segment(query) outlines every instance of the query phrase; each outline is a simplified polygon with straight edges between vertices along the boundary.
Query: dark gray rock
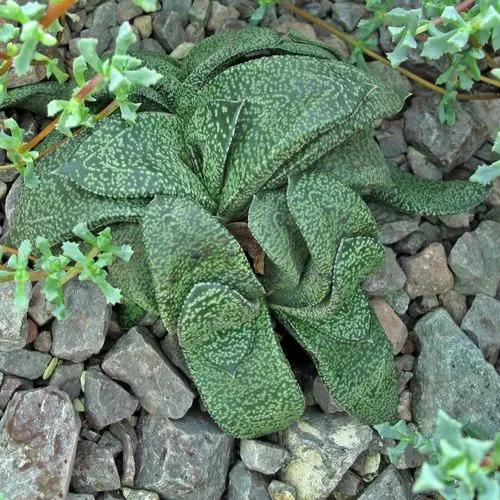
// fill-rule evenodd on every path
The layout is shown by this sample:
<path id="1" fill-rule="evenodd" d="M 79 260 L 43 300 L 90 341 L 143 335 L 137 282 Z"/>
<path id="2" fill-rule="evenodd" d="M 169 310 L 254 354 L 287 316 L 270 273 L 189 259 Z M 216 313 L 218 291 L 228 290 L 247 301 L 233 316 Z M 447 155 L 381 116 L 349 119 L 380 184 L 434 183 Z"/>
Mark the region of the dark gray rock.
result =
<path id="1" fill-rule="evenodd" d="M 119 25 L 126 21 L 129 21 L 134 18 L 142 14 L 143 10 L 132 2 L 131 0 L 120 0 L 117 7 L 116 16 L 116 21 Z"/>
<path id="2" fill-rule="evenodd" d="M 488 137 L 488 131 L 484 125 L 474 118 L 464 105 L 459 103 L 455 106 L 457 118 L 456 123 L 453 127 L 439 123 L 437 112 L 440 97 L 436 96 L 425 97 L 419 96 L 412 99 L 411 106 L 404 112 L 405 122 L 405 134 L 408 142 L 424 154 L 432 161 L 448 172 L 458 165 L 465 163 Z"/>
<path id="3" fill-rule="evenodd" d="M 400 289 L 388 294 L 383 297 L 387 303 L 398 315 L 402 315 L 406 313 L 409 307 L 410 299 L 408 295 L 404 289 Z"/>
<path id="4" fill-rule="evenodd" d="M 377 223 L 379 230 L 379 241 L 384 245 L 389 245 L 397 242 L 401 240 L 418 229 L 419 225 L 419 221 L 417 217 L 408 215 L 390 208 L 386 206 L 370 203 L 369 206 Z"/>
<path id="5" fill-rule="evenodd" d="M 103 447 L 91 441 L 79 441 L 71 481 L 71 485 L 74 490 L 79 493 L 95 493 L 115 490 L 120 488 L 120 480 L 117 468 L 111 451 L 107 447 Z"/>
<path id="6" fill-rule="evenodd" d="M 229 474 L 228 496 L 228 500 L 269 500 L 270 498 L 268 491 L 269 480 L 265 478 L 265 476 L 247 468 L 244 463 L 240 461 L 232 468 Z"/>
<path id="7" fill-rule="evenodd" d="M 108 425 L 129 417 L 136 411 L 138 404 L 137 399 L 130 395 L 126 390 L 103 373 L 99 369 L 93 368 L 84 372 L 83 383 L 83 388 L 85 396 L 84 402 L 86 418 L 91 427 L 99 430 Z"/>
<path id="8" fill-rule="evenodd" d="M 175 367 L 171 364 L 158 347 L 157 341 L 144 328 L 133 328 L 119 339 L 113 347 L 106 355 L 102 363 L 102 369 L 112 378 L 124 382 L 130 386 L 134 394 L 139 400 L 144 408 L 152 414 L 169 418 L 182 418 L 192 405 L 194 398 L 194 394 Z"/>
<path id="9" fill-rule="evenodd" d="M 32 351 L 25 349 L 17 349 L 19 350 L 7 352 L 0 352 L 0 372 L 32 380 L 40 378 L 51 360 L 51 356 L 48 354 L 36 351 Z"/>
<path id="10" fill-rule="evenodd" d="M 281 446 L 254 439 L 243 439 L 240 445 L 240 456 L 243 462 L 249 469 L 268 475 L 273 475 L 279 470 L 288 458 L 288 452 Z"/>
<path id="11" fill-rule="evenodd" d="M 206 26 L 210 13 L 212 0 L 193 0 L 192 6 L 190 8 L 188 12 L 189 21 L 194 24 L 197 24 L 202 26 Z"/>
<path id="12" fill-rule="evenodd" d="M 312 392 L 315 403 L 319 405 L 323 412 L 331 414 L 338 412 L 343 412 L 344 410 L 334 398 L 330 391 L 327 388 L 319 376 L 316 376 L 314 380 L 312 387 Z"/>
<path id="13" fill-rule="evenodd" d="M 20 498 L 50 500 L 65 497 L 68 491 L 80 428 L 80 422 L 67 395 L 54 388 L 41 388 L 33 390 L 16 393 L 10 402 L 0 422 L 0 485 L 6 499 Z"/>
<path id="14" fill-rule="evenodd" d="M 144 51 L 147 51 L 161 54 L 165 55 L 166 53 L 165 49 L 154 39 L 149 38 L 149 39 L 142 40 L 140 43 L 140 49 Z"/>
<path id="15" fill-rule="evenodd" d="M 382 152 L 386 158 L 393 158 L 398 156 L 407 152 L 408 148 L 404 135 L 403 130 L 404 125 L 402 120 L 396 120 L 394 121 L 384 121 L 381 127 L 375 130 L 375 136 Z"/>
<path id="16" fill-rule="evenodd" d="M 25 390 L 33 388 L 33 384 L 31 381 L 10 375 L 4 375 L 0 373 L 0 410 L 5 410 L 14 393 L 20 390 Z"/>
<path id="17" fill-rule="evenodd" d="M 180 346 L 177 335 L 172 333 L 168 333 L 162 340 L 160 344 L 162 350 L 170 361 L 178 368 L 187 376 L 190 377 L 190 376 L 185 360 L 184 355 Z"/>
<path id="18" fill-rule="evenodd" d="M 361 478 L 355 473 L 349 469 L 340 480 L 335 489 L 335 493 L 339 493 L 348 497 L 355 497 L 361 490 L 363 486 L 363 482 Z M 334 499 L 336 496 L 334 493 Z"/>
<path id="19" fill-rule="evenodd" d="M 54 386 L 67 393 L 72 400 L 79 396 L 81 389 L 80 379 L 84 368 L 83 363 L 65 363 L 58 366 L 53 373 L 49 381 L 50 386 Z"/>
<path id="20" fill-rule="evenodd" d="M 500 278 L 500 243 L 500 224 L 493 221 L 482 221 L 475 231 L 463 234 L 457 241 L 450 252 L 449 261 L 450 266 L 456 276 L 456 280 L 454 288 L 457 292 L 467 295 L 473 295 L 479 293 L 495 296 Z"/>
<path id="21" fill-rule="evenodd" d="M 174 50 L 179 45 L 185 41 L 185 33 L 180 16 L 175 11 L 163 11 L 156 14 L 153 19 L 153 32 L 156 39 L 168 53 Z"/>
<path id="22" fill-rule="evenodd" d="M 296 500 L 296 489 L 292 486 L 277 480 L 273 480 L 269 485 L 268 492 L 272 500 Z"/>
<path id="23" fill-rule="evenodd" d="M 345 473 L 363 451 L 369 446 L 372 436 L 372 430 L 367 426 L 361 424 L 348 415 L 343 413 L 328 415 L 308 408 L 301 420 L 280 433 L 280 441 L 290 452 L 291 458 L 281 470 L 280 476 L 283 481 L 294 486 L 297 490 L 298 499 L 326 499 L 333 491 Z"/>
<path id="24" fill-rule="evenodd" d="M 212 32 L 218 32 L 223 26 L 226 21 L 231 19 L 233 20 L 238 18 L 240 14 L 238 10 L 234 7 L 230 6 L 226 6 L 220 3 L 216 0 L 213 0 L 212 5 L 211 11 L 207 26 L 208 30 Z"/>
<path id="25" fill-rule="evenodd" d="M 4 182 L 0 180 L 0 201 L 3 200 L 7 193 L 7 186 Z"/>
<path id="26" fill-rule="evenodd" d="M 427 159 L 427 157 L 416 149 L 410 146 L 408 150 L 407 156 L 411 167 L 412 172 L 418 177 L 434 180 L 439 180 L 443 178 L 443 174 L 442 170 L 433 163 Z"/>
<path id="27" fill-rule="evenodd" d="M 71 280 L 64 286 L 64 297 L 68 315 L 66 319 L 61 320 L 55 319 L 52 328 L 52 354 L 57 357 L 78 363 L 87 359 L 94 354 L 99 353 L 104 343 L 111 313 L 111 308 L 100 289 L 93 282 Z"/>
<path id="28" fill-rule="evenodd" d="M 469 335 L 478 345 L 487 361 L 494 365 L 499 358 L 500 346 L 500 302 L 486 295 L 478 294 L 475 298 L 470 309 L 468 311 L 461 324 L 461 329 Z"/>
<path id="29" fill-rule="evenodd" d="M 172 420 L 156 417 L 143 412 L 140 418 L 138 428 L 139 443 L 136 456 L 137 464 L 136 487 L 154 491 L 172 500 L 219 499 L 225 488 L 226 478 L 232 453 L 233 439 L 221 431 L 207 415 L 194 410 L 180 420 Z"/>
<path id="30" fill-rule="evenodd" d="M 8 238 L 10 221 L 12 217 L 18 198 L 19 198 L 22 185 L 22 176 L 19 176 L 11 186 L 9 191 L 5 200 L 4 211 L 5 216 L 2 228 L 2 232 L 0 232 L 0 243 L 4 243 Z"/>
<path id="31" fill-rule="evenodd" d="M 384 248 L 386 256 L 382 267 L 378 271 L 363 282 L 363 289 L 371 295 L 385 296 L 401 289 L 404 287 L 406 280 L 406 276 L 396 260 L 396 255 L 391 248 L 386 247 Z"/>
<path id="32" fill-rule="evenodd" d="M 471 424 L 479 428 L 486 434 L 492 437 L 500 427 L 500 378 L 493 367 L 484 358 L 481 352 L 453 321 L 447 312 L 441 308 L 433 311 L 419 320 L 415 327 L 420 346 L 420 353 L 414 373 L 412 386 L 413 398 L 413 414 L 421 432 L 428 435 L 432 434 L 436 419 L 438 408 L 446 411 L 449 415 L 465 424 Z"/>
<path id="33" fill-rule="evenodd" d="M 104 431 L 99 441 L 98 442 L 101 447 L 105 447 L 109 449 L 113 456 L 114 457 L 123 452 L 123 445 L 120 439 L 113 434 L 109 431 Z"/>
<path id="34" fill-rule="evenodd" d="M 368 66 L 372 74 L 382 82 L 387 85 L 391 86 L 396 89 L 404 92 L 411 93 L 412 87 L 409 79 L 394 69 L 386 65 L 380 61 L 371 61 L 373 62 L 368 62 Z"/>
<path id="35" fill-rule="evenodd" d="M 176 12 L 179 16 L 184 27 L 189 23 L 188 13 L 190 8 L 192 4 L 192 0 L 164 0 L 160 3 L 162 3 L 162 11 L 172 11 Z"/>
<path id="36" fill-rule="evenodd" d="M 411 491 L 411 486 L 412 482 L 411 477 L 408 473 L 398 471 L 394 466 L 389 465 L 363 492 L 359 499 L 360 500 L 379 500 L 383 498 L 385 500 L 411 500 L 413 497 Z"/>
<path id="37" fill-rule="evenodd" d="M 52 347 L 52 336 L 50 331 L 44 330 L 39 333 L 35 339 L 33 343 L 34 349 L 40 352 L 49 353 Z"/>
<path id="38" fill-rule="evenodd" d="M 335 2 L 332 6 L 332 18 L 336 21 L 348 32 L 352 32 L 356 27 L 359 21 L 366 12 L 364 5 L 351 2 L 342 2 Z"/>
<path id="39" fill-rule="evenodd" d="M 0 351 L 11 351 L 20 349 L 25 346 L 27 337 L 27 325 L 26 316 L 27 308 L 22 310 L 18 309 L 14 303 L 16 283 L 12 282 L 0 283 Z M 31 285 L 29 282 L 26 287 L 26 292 L 28 297 L 31 292 Z"/>
<path id="40" fill-rule="evenodd" d="M 137 447 L 138 440 L 135 430 L 127 421 L 113 424 L 110 429 L 112 434 L 119 439 L 122 445 L 122 469 L 121 482 L 122 486 L 133 487 L 134 485 L 134 479 L 136 471 L 135 459 L 134 455 Z"/>

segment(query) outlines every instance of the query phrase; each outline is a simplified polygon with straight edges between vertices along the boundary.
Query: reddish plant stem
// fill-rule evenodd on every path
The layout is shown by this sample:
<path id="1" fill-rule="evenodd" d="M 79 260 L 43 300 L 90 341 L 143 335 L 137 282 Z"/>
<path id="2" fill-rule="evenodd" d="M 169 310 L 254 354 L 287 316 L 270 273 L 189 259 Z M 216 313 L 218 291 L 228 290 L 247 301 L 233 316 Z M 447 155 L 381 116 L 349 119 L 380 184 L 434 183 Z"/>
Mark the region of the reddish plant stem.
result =
<path id="1" fill-rule="evenodd" d="M 18 255 L 18 250 L 14 248 L 7 246 L 3 245 L 0 245 L 0 251 L 6 254 L 13 255 Z M 35 262 L 39 259 L 38 258 L 32 255 L 28 255 L 28 260 Z"/>
<path id="2" fill-rule="evenodd" d="M 56 4 L 49 5 L 45 14 L 40 20 L 39 23 L 43 28 L 47 28 L 49 26 L 57 19 L 61 16 L 65 14 L 76 2 L 76 0 L 62 0 Z"/>

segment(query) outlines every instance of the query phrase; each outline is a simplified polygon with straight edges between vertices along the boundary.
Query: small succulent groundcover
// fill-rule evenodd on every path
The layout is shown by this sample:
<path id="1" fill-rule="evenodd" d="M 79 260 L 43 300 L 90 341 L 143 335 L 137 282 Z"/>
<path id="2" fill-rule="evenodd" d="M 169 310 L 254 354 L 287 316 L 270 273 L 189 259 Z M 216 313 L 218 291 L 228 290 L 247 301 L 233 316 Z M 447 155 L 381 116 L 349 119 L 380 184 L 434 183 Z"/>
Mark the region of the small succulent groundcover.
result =
<path id="1" fill-rule="evenodd" d="M 110 117 L 71 139 L 37 163 L 38 189 L 22 187 L 12 222 L 10 237 L 12 244 L 43 234 L 55 246 L 71 236 L 72 227 L 85 220 L 93 230 L 110 225 L 117 243 L 130 243 L 135 251 L 131 261 L 114 263 L 109 270 L 112 282 L 122 290 L 129 311 L 144 310 L 159 313 L 168 331 L 177 334 L 190 373 L 210 414 L 224 431 L 240 438 L 276 432 L 301 417 L 305 401 L 274 331 L 279 322 L 311 356 L 325 384 L 346 411 L 371 425 L 392 419 L 397 406 L 397 386 L 391 348 L 359 284 L 382 264 L 385 252 L 377 239 L 377 226 L 365 200 L 378 201 L 409 213 L 447 214 L 465 211 L 482 202 L 489 188 L 470 182 L 417 179 L 386 162 L 372 136 L 372 122 L 400 111 L 406 96 L 341 60 L 332 48 L 292 32 L 285 36 L 268 29 L 251 28 L 216 35 L 198 44 L 182 63 L 156 54 L 140 54 L 146 66 L 164 75 L 153 88 L 138 90 L 134 98 L 143 104 L 133 126 L 118 117 Z M 43 112 L 49 100 L 71 95 L 71 84 L 44 83 L 12 91 L 6 104 Z M 61 140 L 54 132 L 40 148 Z M 105 105 L 110 96 L 99 95 L 95 106 Z"/>

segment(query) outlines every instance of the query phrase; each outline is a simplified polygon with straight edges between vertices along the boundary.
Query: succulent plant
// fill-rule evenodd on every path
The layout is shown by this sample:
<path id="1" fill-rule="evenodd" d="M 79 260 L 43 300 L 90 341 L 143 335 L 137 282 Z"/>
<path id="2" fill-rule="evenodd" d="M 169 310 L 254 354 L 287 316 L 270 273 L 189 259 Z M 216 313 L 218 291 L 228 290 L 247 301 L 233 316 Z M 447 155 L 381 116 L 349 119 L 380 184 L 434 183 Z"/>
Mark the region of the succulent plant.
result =
<path id="1" fill-rule="evenodd" d="M 130 262 L 115 262 L 109 270 L 113 284 L 120 288 L 129 306 L 159 313 L 167 329 L 177 335 L 191 375 L 210 414 L 224 431 L 239 437 L 257 436 L 279 430 L 300 417 L 305 402 L 273 328 L 279 322 L 311 356 L 326 386 L 345 410 L 368 424 L 392 419 L 398 402 L 394 364 L 390 346 L 359 284 L 382 264 L 385 252 L 377 239 L 377 225 L 364 200 L 378 201 L 409 213 L 446 214 L 464 211 L 482 202 L 489 188 L 468 181 L 437 182 L 416 178 L 387 163 L 371 134 L 372 122 L 399 111 L 406 97 L 343 61 L 333 49 L 292 32 L 287 36 L 259 27 L 215 35 L 197 45 L 181 64 L 160 55 L 140 54 L 146 65 L 164 76 L 153 88 L 143 89 L 136 98 L 144 103 L 133 126 L 118 118 L 108 118 L 72 138 L 35 165 L 41 183 L 37 189 L 22 187 L 11 225 L 10 240 L 14 243 L 43 234 L 54 246 L 70 236 L 74 224 L 85 221 L 92 230 L 111 225 L 116 242 L 131 244 L 135 252 Z M 71 87 L 51 83 L 11 92 L 9 104 L 42 110 L 55 93 L 69 94 Z M 43 147 L 59 139 L 54 134 Z M 96 103 L 107 102 L 104 93 Z"/>

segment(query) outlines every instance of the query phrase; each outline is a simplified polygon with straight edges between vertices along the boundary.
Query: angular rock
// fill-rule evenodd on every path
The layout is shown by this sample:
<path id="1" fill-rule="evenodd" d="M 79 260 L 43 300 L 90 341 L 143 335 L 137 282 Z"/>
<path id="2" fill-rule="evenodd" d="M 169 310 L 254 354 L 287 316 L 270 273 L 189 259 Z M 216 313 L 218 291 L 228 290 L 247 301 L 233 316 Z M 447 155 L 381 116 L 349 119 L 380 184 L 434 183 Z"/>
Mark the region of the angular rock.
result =
<path id="1" fill-rule="evenodd" d="M 327 415 L 308 408 L 300 421 L 292 425 L 281 433 L 281 442 L 289 450 L 291 457 L 287 464 L 281 470 L 280 476 L 283 481 L 296 487 L 298 500 L 325 499 L 335 488 L 347 470 L 368 446 L 372 437 L 372 432 L 370 427 L 361 424 L 346 414 Z"/>
<path id="2" fill-rule="evenodd" d="M 192 6 L 189 9 L 188 13 L 189 21 L 194 24 L 197 24 L 202 26 L 206 26 L 210 13 L 211 8 L 212 0 L 193 0 Z"/>
<path id="3" fill-rule="evenodd" d="M 377 223 L 379 230 L 379 241 L 384 245 L 389 245 L 398 242 L 410 234 L 418 230 L 419 226 L 419 220 L 413 216 L 408 215 L 385 206 L 371 203 L 370 202 L 369 206 Z"/>
<path id="4" fill-rule="evenodd" d="M 406 276 L 396 260 L 396 255 L 392 249 L 388 247 L 385 247 L 385 260 L 383 266 L 373 275 L 363 282 L 363 289 L 371 295 L 384 296 L 397 291 L 404 287 L 406 280 Z"/>
<path id="5" fill-rule="evenodd" d="M 255 439 L 245 439 L 241 441 L 240 450 L 240 456 L 243 462 L 249 469 L 268 475 L 273 475 L 279 470 L 288 458 L 288 452 L 280 446 Z"/>
<path id="6" fill-rule="evenodd" d="M 372 61 L 367 63 L 371 73 L 383 83 L 403 92 L 410 93 L 412 89 L 412 87 L 409 79 L 391 67 L 386 65 L 380 61 Z"/>
<path id="7" fill-rule="evenodd" d="M 86 281 L 71 280 L 64 286 L 64 297 L 68 315 L 66 319 L 61 320 L 55 319 L 52 328 L 52 353 L 55 357 L 72 361 L 76 363 L 84 361 L 94 354 L 99 353 L 104 343 L 111 313 L 111 306 L 107 304 L 104 295 L 94 283 Z"/>
<path id="8" fill-rule="evenodd" d="M 83 372 L 84 367 L 83 363 L 65 363 L 57 367 L 53 373 L 49 381 L 50 386 L 54 386 L 67 393 L 71 400 L 72 400 L 78 397 L 81 391 L 80 378 Z"/>
<path id="9" fill-rule="evenodd" d="M 22 498 L 51 500 L 65 497 L 68 491 L 80 428 L 80 420 L 76 415 L 68 396 L 54 388 L 40 388 L 15 394 L 8 406 L 0 422 L 0 481 L 1 489 L 6 499 Z"/>
<path id="10" fill-rule="evenodd" d="M 398 404 L 396 415 L 398 419 L 407 421 L 408 422 L 412 421 L 411 404 L 412 398 L 412 394 L 409 390 L 405 390 L 401 392 Z"/>
<path id="11" fill-rule="evenodd" d="M 52 347 L 52 336 L 50 331 L 44 330 L 38 334 L 33 343 L 34 349 L 40 352 L 49 353 Z"/>
<path id="12" fill-rule="evenodd" d="M 71 485 L 74 490 L 79 493 L 95 493 L 115 490 L 120 488 L 120 480 L 115 462 L 111 451 L 107 448 L 93 442 L 87 441 L 81 441 L 78 445 L 71 481 Z"/>
<path id="13" fill-rule="evenodd" d="M 30 389 L 33 388 L 33 384 L 31 381 L 17 377 L 9 375 L 4 375 L 0 373 L 0 410 L 4 411 L 16 390 L 17 391 Z"/>
<path id="14" fill-rule="evenodd" d="M 395 355 L 401 352 L 408 336 L 408 331 L 406 326 L 389 305 L 383 299 L 376 297 L 370 300 L 370 304 L 376 315 L 384 331 L 392 346 L 393 352 Z"/>
<path id="15" fill-rule="evenodd" d="M 186 376 L 190 377 L 190 376 L 181 347 L 180 347 L 177 335 L 172 333 L 168 333 L 162 340 L 160 344 L 162 350 L 170 361 L 186 375 Z"/>
<path id="16" fill-rule="evenodd" d="M 363 492 L 358 500 L 379 500 L 383 498 L 385 500 L 410 500 L 414 497 L 411 492 L 411 486 L 412 482 L 411 477 L 408 473 L 398 471 L 393 465 L 389 465 Z"/>
<path id="17" fill-rule="evenodd" d="M 9 191 L 5 200 L 4 211 L 5 218 L 2 227 L 2 232 L 0 232 L 0 243 L 7 241 L 9 232 L 10 221 L 12 217 L 18 198 L 19 198 L 22 186 L 22 176 L 19 176 L 11 186 Z"/>
<path id="18" fill-rule="evenodd" d="M 438 299 L 440 304 L 447 310 L 455 322 L 459 325 L 462 321 L 467 311 L 466 297 L 453 289 L 443 294 L 439 295 Z"/>
<path id="19" fill-rule="evenodd" d="M 493 142 L 498 131 L 498 116 L 500 116 L 500 102 L 496 99 L 489 100 L 483 100 L 471 101 L 467 103 L 468 110 L 481 122 L 485 124 L 489 134 L 489 139 Z"/>
<path id="20" fill-rule="evenodd" d="M 408 295 L 404 289 L 400 289 L 385 296 L 384 299 L 388 304 L 398 315 L 402 315 L 406 313 L 409 307 L 410 299 Z"/>
<path id="21" fill-rule="evenodd" d="M 51 356 L 48 354 L 35 351 L 31 351 L 26 349 L 19 349 L 15 351 L 5 352 L 0 352 L 0 372 L 32 380 L 40 378 L 51 360 Z"/>
<path id="22" fill-rule="evenodd" d="M 374 477 L 379 469 L 381 461 L 381 453 L 373 453 L 368 450 L 360 455 L 356 460 L 352 466 L 351 469 L 361 476 L 365 479 Z"/>
<path id="23" fill-rule="evenodd" d="M 487 361 L 494 365 L 499 358 L 500 348 L 500 302 L 486 295 L 478 294 L 475 298 L 470 309 L 469 309 L 462 322 L 461 329 L 469 335 L 478 345 Z"/>
<path id="24" fill-rule="evenodd" d="M 435 180 L 439 180 L 443 178 L 443 174 L 442 170 L 433 163 L 428 160 L 425 155 L 421 153 L 416 149 L 410 146 L 408 150 L 407 156 L 410 163 L 411 169 L 416 176 L 418 177 Z"/>
<path id="25" fill-rule="evenodd" d="M 25 346 L 27 338 L 27 325 L 26 316 L 27 308 L 22 310 L 18 309 L 14 303 L 16 284 L 13 282 L 7 282 L 5 283 L 0 283 L 0 351 L 11 351 L 19 349 Z M 26 291 L 28 297 L 31 291 L 31 284 L 27 282 Z"/>
<path id="26" fill-rule="evenodd" d="M 445 293 L 453 287 L 454 281 L 453 276 L 448 267 L 446 254 L 443 245 L 438 243 L 433 243 L 417 254 L 409 257 L 405 257 L 401 259 L 401 266 L 407 277 L 405 288 L 411 299 L 424 295 L 439 294 Z"/>
<path id="27" fill-rule="evenodd" d="M 160 500 L 159 494 L 150 491 L 133 489 L 125 487 L 126 488 L 122 488 L 122 493 L 126 500 Z"/>
<path id="28" fill-rule="evenodd" d="M 123 452 L 123 445 L 119 438 L 118 438 L 113 434 L 109 431 L 104 431 L 99 441 L 98 442 L 101 447 L 105 447 L 110 450 L 113 456 L 114 457 Z"/>
<path id="29" fill-rule="evenodd" d="M 457 118 L 453 127 L 440 123 L 437 112 L 440 98 L 436 96 L 417 96 L 412 99 L 411 106 L 404 112 L 405 124 L 405 134 L 408 142 L 428 157 L 433 162 L 443 168 L 444 172 L 449 172 L 455 167 L 466 162 L 488 137 L 488 129 L 474 117 L 463 104 L 459 103 L 455 106 Z"/>
<path id="30" fill-rule="evenodd" d="M 167 11 L 175 11 L 180 17 L 183 25 L 187 25 L 189 20 L 188 15 L 189 10 L 192 4 L 192 0 L 164 0 L 161 2 L 162 6 L 162 10 Z"/>
<path id="31" fill-rule="evenodd" d="M 406 153 L 408 149 L 408 146 L 405 139 L 403 131 L 403 124 L 402 120 L 398 120 L 394 121 L 384 121 L 379 129 L 375 130 L 375 136 L 383 155 L 387 158 L 393 158 L 399 155 Z"/>
<path id="32" fill-rule="evenodd" d="M 180 420 L 165 419 L 142 412 L 138 427 L 139 444 L 136 455 L 137 465 L 136 486 L 153 491 L 172 500 L 190 500 L 220 498 L 225 488 L 225 484 L 232 453 L 233 439 L 221 431 L 208 416 L 198 411 L 193 411 Z"/>
<path id="33" fill-rule="evenodd" d="M 95 500 L 95 499 L 94 495 L 88 494 L 82 494 L 68 493 L 67 497 L 66 495 L 66 500 Z"/>
<path id="34" fill-rule="evenodd" d="M 272 22 L 272 27 L 281 33 L 288 33 L 288 31 L 292 29 L 297 31 L 304 36 L 311 39 L 316 39 L 316 35 L 314 29 L 310 24 L 299 21 L 290 15 L 283 15 L 279 17 L 279 18 Z"/>
<path id="35" fill-rule="evenodd" d="M 473 220 L 474 216 L 473 214 L 465 213 L 458 213 L 460 214 L 444 215 L 438 217 L 447 227 L 452 228 L 465 228 L 469 227 L 471 221 Z"/>
<path id="36" fill-rule="evenodd" d="M 90 426 L 98 430 L 111 424 L 130 417 L 135 411 L 138 405 L 137 399 L 132 396 L 122 387 L 96 368 L 92 368 L 84 372 L 85 416 Z"/>
<path id="37" fill-rule="evenodd" d="M 340 1 L 342 2 L 337 2 L 332 5 L 332 18 L 336 21 L 348 32 L 352 32 L 356 27 L 361 18 L 366 12 L 364 5 L 356 3 Z"/>
<path id="38" fill-rule="evenodd" d="M 117 7 L 116 16 L 116 22 L 121 25 L 123 22 L 128 21 L 142 14 L 143 10 L 132 2 L 131 0 L 120 0 Z"/>
<path id="39" fill-rule="evenodd" d="M 153 19 L 152 27 L 155 38 L 167 52 L 170 52 L 183 42 L 185 41 L 185 34 L 180 17 L 175 11 L 163 11 L 156 14 Z"/>
<path id="40" fill-rule="evenodd" d="M 232 468 L 229 474 L 228 495 L 228 500 L 269 500 L 268 488 L 269 484 L 269 480 L 265 478 L 265 476 L 247 468 L 244 463 L 240 461 Z"/>
<path id="41" fill-rule="evenodd" d="M 170 53 L 170 57 L 180 60 L 186 58 L 189 53 L 195 45 L 196 44 L 194 44 L 190 42 L 184 42 L 179 45 Z"/>
<path id="42" fill-rule="evenodd" d="M 133 487 L 136 468 L 134 455 L 137 447 L 138 440 L 135 430 L 128 422 L 124 421 L 125 422 L 116 423 L 111 426 L 111 433 L 121 441 L 123 454 L 122 457 L 122 471 L 121 482 L 122 486 Z"/>
<path id="43" fill-rule="evenodd" d="M 209 31 L 215 32 L 219 31 L 222 27 L 225 21 L 229 19 L 235 19 L 239 18 L 240 12 L 234 7 L 230 6 L 226 6 L 215 0 L 212 3 L 211 13 L 209 18 L 207 27 Z"/>
<path id="44" fill-rule="evenodd" d="M 438 408 L 446 411 L 449 415 L 465 424 L 470 424 L 478 428 L 491 438 L 500 427 L 500 378 L 493 367 L 484 358 L 481 352 L 474 344 L 460 329 L 445 310 L 440 308 L 433 311 L 419 320 L 415 327 L 420 346 L 420 353 L 414 373 L 414 378 L 411 386 L 413 394 L 413 415 L 422 433 L 431 435 L 435 425 Z"/>
<path id="45" fill-rule="evenodd" d="M 133 24 L 139 33 L 141 40 L 146 39 L 151 36 L 152 32 L 152 17 L 149 15 L 144 15 L 135 18 Z"/>
<path id="46" fill-rule="evenodd" d="M 338 498 L 335 493 L 339 493 L 348 497 L 355 497 L 359 493 L 362 488 L 363 482 L 361 478 L 356 474 L 350 470 L 348 470 L 341 479 L 335 489 L 334 498 Z"/>
<path id="47" fill-rule="evenodd" d="M 312 387 L 312 392 L 314 400 L 313 405 L 314 403 L 318 404 L 324 413 L 328 413 L 330 414 L 338 412 L 343 412 L 344 410 L 334 398 L 330 391 L 327 388 L 319 376 L 317 376 L 314 380 Z"/>
<path id="48" fill-rule="evenodd" d="M 272 500 L 296 500 L 296 491 L 294 487 L 285 483 L 281 482 L 282 481 L 272 480 L 268 487 L 268 492 Z"/>
<path id="49" fill-rule="evenodd" d="M 106 355 L 102 363 L 102 369 L 112 378 L 128 384 L 145 409 L 152 414 L 166 418 L 182 418 L 194 402 L 194 394 L 175 367 L 171 364 L 158 347 L 157 342 L 144 328 L 133 328 L 119 339 L 113 347 Z"/>
<path id="50" fill-rule="evenodd" d="M 160 54 L 165 55 L 166 53 L 165 49 L 154 39 L 150 38 L 143 40 L 140 43 L 140 49 L 144 51 L 147 51 Z"/>
<path id="51" fill-rule="evenodd" d="M 500 237 L 500 224 L 493 221 L 482 221 L 474 232 L 466 233 L 459 238 L 450 252 L 449 260 L 450 266 L 456 276 L 455 290 L 466 295 L 474 295 L 478 293 L 495 296 L 500 278 Z"/>

